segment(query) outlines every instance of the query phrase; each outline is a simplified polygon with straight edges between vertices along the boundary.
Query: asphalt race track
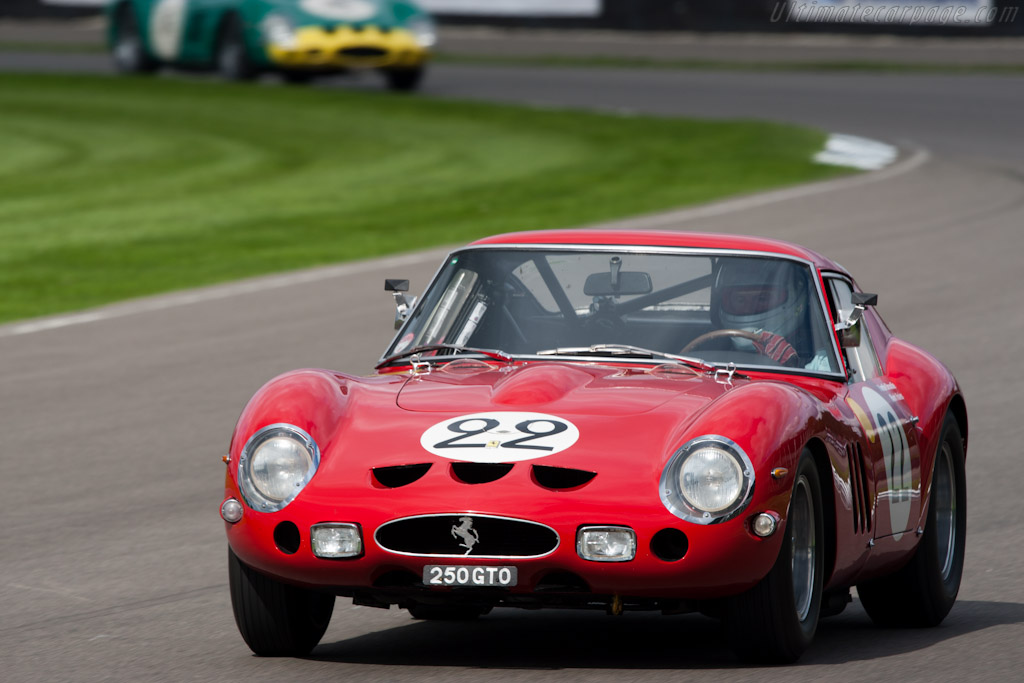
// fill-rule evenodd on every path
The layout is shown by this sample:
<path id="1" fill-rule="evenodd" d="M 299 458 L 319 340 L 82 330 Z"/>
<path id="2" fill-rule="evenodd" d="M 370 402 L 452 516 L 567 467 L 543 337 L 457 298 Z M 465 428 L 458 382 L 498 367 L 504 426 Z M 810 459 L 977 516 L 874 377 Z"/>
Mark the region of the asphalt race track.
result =
<path id="1" fill-rule="evenodd" d="M 264 660 L 253 657 L 235 631 L 226 584 L 226 548 L 219 516 L 224 454 L 234 421 L 249 395 L 271 376 L 294 367 L 321 366 L 365 373 L 391 335 L 392 307 L 380 284 L 383 277 L 410 277 L 420 289 L 441 258 L 436 254 L 345 267 L 115 306 L 89 316 L 0 327 L 0 549 L 0 681 L 194 680 L 527 681 L 1017 681 L 1024 666 L 1024 516 L 1020 514 L 1024 321 L 1020 284 L 1024 269 L 1024 78 L 1003 76 L 884 75 L 544 69 L 438 66 L 427 83 L 428 94 L 637 112 L 788 120 L 899 143 L 907 152 L 896 169 L 824 191 L 790 193 L 788 199 L 734 203 L 713 211 L 685 212 L 670 221 L 679 228 L 752 233 L 793 240 L 820 250 L 848 266 L 864 289 L 881 293 L 879 309 L 897 334 L 928 349 L 950 365 L 964 387 L 970 413 L 968 555 L 960 600 L 940 628 L 918 631 L 878 630 L 857 604 L 822 624 L 815 644 L 797 666 L 777 669 L 738 669 L 712 621 L 705 618 L 499 611 L 473 625 L 415 623 L 405 612 L 355 608 L 341 600 L 322 644 L 305 660 Z M 0 54 L 0 68 L 105 71 L 105 57 Z"/>

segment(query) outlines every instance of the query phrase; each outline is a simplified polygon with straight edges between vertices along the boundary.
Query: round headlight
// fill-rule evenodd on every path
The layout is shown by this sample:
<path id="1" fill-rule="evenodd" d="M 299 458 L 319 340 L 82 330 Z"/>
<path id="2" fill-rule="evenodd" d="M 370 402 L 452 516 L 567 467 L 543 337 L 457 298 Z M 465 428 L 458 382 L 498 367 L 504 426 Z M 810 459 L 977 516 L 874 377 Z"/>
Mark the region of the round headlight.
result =
<path id="1" fill-rule="evenodd" d="M 436 23 L 425 15 L 411 20 L 407 24 L 407 28 L 413 36 L 419 46 L 423 48 L 430 48 L 436 46 L 438 39 Z"/>
<path id="2" fill-rule="evenodd" d="M 254 434 L 244 448 L 239 463 L 239 483 L 243 495 L 252 507 L 258 510 L 268 512 L 280 510 L 293 500 L 312 477 L 319 463 L 319 454 L 316 444 L 306 432 L 292 425 L 279 424 L 263 428 Z"/>
<path id="3" fill-rule="evenodd" d="M 303 484 L 306 476 L 312 464 L 312 455 L 304 446 L 292 438 L 281 436 L 277 436 L 266 441 L 257 448 L 251 458 L 250 470 L 252 482 L 261 494 L 274 501 L 283 501 L 294 493 L 295 489 Z"/>
<path id="4" fill-rule="evenodd" d="M 285 49 L 293 49 L 297 46 L 297 41 L 294 27 L 290 20 L 283 15 L 273 13 L 268 15 L 260 24 L 261 32 L 265 41 L 270 44 Z"/>
<path id="5" fill-rule="evenodd" d="M 681 465 L 679 476 L 680 492 L 689 504 L 696 509 L 712 513 L 717 513 L 732 506 L 743 492 L 744 476 L 739 463 L 730 453 L 713 446 L 704 446 L 692 452 Z"/>
<path id="6" fill-rule="evenodd" d="M 662 475 L 660 496 L 664 504 L 674 515 L 692 522 L 707 524 L 722 522 L 734 517 L 746 507 L 753 495 L 754 473 L 750 460 L 739 446 L 727 438 L 715 435 L 706 435 L 688 442 L 672 456 Z"/>

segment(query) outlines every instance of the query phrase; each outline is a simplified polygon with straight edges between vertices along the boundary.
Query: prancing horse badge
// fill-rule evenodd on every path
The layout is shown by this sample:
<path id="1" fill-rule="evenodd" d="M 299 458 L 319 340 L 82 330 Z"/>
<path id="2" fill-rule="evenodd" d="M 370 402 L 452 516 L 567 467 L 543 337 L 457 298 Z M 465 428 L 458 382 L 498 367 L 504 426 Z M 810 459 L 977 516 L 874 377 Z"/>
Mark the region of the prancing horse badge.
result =
<path id="1" fill-rule="evenodd" d="M 462 540 L 459 546 L 467 549 L 465 555 L 469 555 L 472 551 L 473 547 L 479 542 L 479 533 L 472 527 L 473 523 L 472 517 L 464 516 L 459 519 L 460 525 L 453 525 L 451 529 L 451 535 Z"/>

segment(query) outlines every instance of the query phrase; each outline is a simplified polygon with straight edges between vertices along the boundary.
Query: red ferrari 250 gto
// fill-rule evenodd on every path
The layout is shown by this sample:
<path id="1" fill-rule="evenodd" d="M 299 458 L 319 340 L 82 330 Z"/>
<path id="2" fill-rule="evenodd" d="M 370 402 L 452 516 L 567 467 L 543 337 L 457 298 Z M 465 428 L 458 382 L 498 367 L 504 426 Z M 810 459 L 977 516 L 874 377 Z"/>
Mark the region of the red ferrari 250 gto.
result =
<path id="1" fill-rule="evenodd" d="M 233 432 L 222 511 L 228 537 L 231 598 L 241 635 L 257 655 L 303 655 L 315 648 L 329 623 L 336 596 L 350 597 L 357 605 L 406 608 L 419 619 L 472 619 L 501 607 L 702 612 L 722 619 L 742 660 L 793 661 L 809 646 L 820 618 L 843 610 L 853 585 L 872 620 L 885 625 L 936 625 L 951 611 L 962 577 L 966 525 L 965 462 L 968 428 L 964 399 L 952 374 L 931 355 L 893 336 L 874 308 L 878 296 L 862 292 L 841 266 L 805 248 L 768 239 L 674 232 L 551 231 L 493 236 L 451 253 L 418 302 L 406 297 L 407 281 L 387 280 L 398 306 L 398 334 L 372 374 L 363 378 L 320 369 L 297 370 L 271 380 L 250 400 Z"/>

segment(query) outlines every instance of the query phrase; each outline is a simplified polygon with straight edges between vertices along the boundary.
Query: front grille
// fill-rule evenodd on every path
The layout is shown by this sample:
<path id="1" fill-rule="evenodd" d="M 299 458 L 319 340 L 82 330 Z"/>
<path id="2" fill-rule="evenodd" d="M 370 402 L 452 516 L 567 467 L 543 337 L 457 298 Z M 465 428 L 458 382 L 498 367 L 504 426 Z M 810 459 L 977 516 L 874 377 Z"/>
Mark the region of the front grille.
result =
<path id="1" fill-rule="evenodd" d="M 375 533 L 376 542 L 382 549 L 399 554 L 444 557 L 504 558 L 526 558 L 546 555 L 554 551 L 559 545 L 558 535 L 553 529 L 538 523 L 501 517 L 461 514 L 446 514 L 414 517 L 397 520 L 382 525 Z"/>
<path id="2" fill-rule="evenodd" d="M 347 57 L 369 58 L 382 57 L 387 55 L 387 50 L 375 47 L 367 47 L 356 47 L 344 48 L 338 51 L 340 55 Z"/>

